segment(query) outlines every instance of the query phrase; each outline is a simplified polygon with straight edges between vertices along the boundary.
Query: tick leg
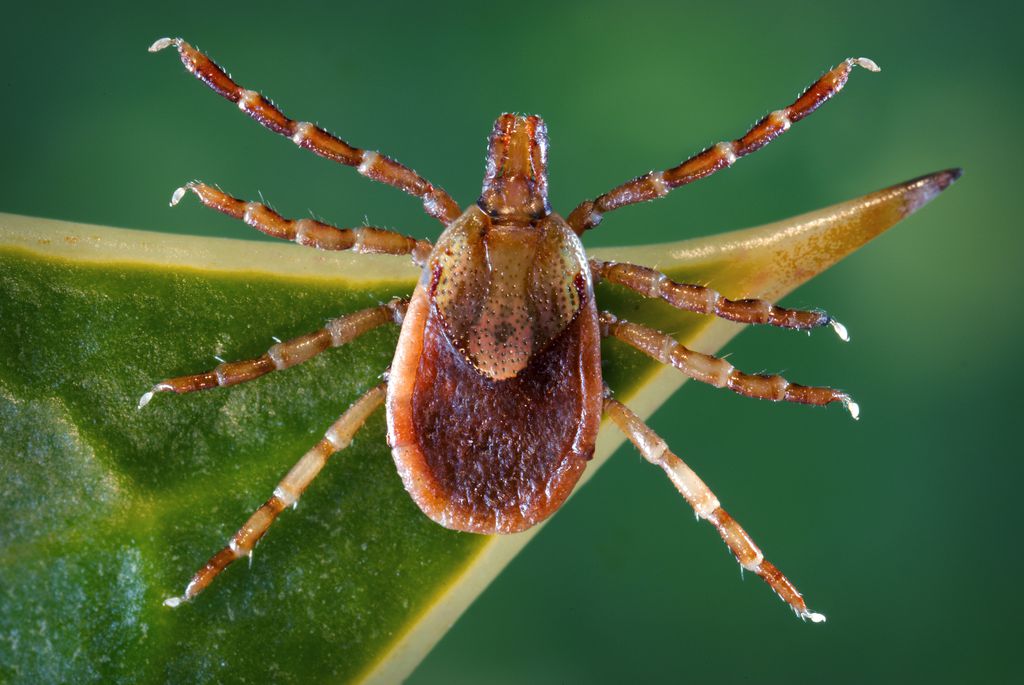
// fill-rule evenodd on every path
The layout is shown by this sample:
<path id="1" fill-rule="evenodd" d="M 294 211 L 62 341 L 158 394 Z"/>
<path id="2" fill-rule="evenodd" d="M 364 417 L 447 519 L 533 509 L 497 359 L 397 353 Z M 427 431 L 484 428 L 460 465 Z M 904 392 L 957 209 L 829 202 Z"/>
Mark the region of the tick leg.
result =
<path id="1" fill-rule="evenodd" d="M 421 267 L 425 264 L 432 248 L 430 241 L 416 239 L 390 230 L 367 226 L 355 228 L 339 228 L 311 219 L 286 219 L 262 203 L 242 201 L 206 184 L 196 181 L 177 189 L 172 196 L 170 206 L 175 206 L 188 190 L 194 193 L 203 205 L 243 221 L 250 226 L 269 236 L 324 250 L 351 250 L 358 253 L 370 254 L 411 255 L 412 261 Z"/>
<path id="2" fill-rule="evenodd" d="M 341 346 L 374 329 L 389 323 L 402 324 L 409 300 L 396 298 L 386 304 L 363 310 L 330 320 L 320 330 L 274 345 L 263 355 L 253 359 L 221 363 L 213 371 L 169 379 L 157 384 L 140 398 L 138 405 L 140 409 L 150 402 L 155 393 L 164 392 L 186 393 L 218 387 L 225 387 L 252 380 L 271 372 L 286 369 L 308 360 L 329 348 Z"/>
<path id="3" fill-rule="evenodd" d="M 595 277 L 622 286 L 648 298 L 659 298 L 676 308 L 715 316 L 737 322 L 751 324 L 764 324 L 798 330 L 808 330 L 829 324 L 844 341 L 850 340 L 845 327 L 822 310 L 808 311 L 787 309 L 759 299 L 730 300 L 723 297 L 715 290 L 704 286 L 680 283 L 671 280 L 664 274 L 648 267 L 625 263 L 609 262 L 590 259 L 591 272 Z"/>
<path id="4" fill-rule="evenodd" d="M 603 337 L 615 337 L 661 363 L 671 365 L 696 380 L 752 398 L 791 402 L 821 406 L 840 401 L 855 420 L 859 417 L 859 407 L 848 394 L 831 388 L 804 386 L 792 383 L 778 375 L 755 375 L 743 373 L 721 358 L 693 351 L 680 344 L 670 336 L 651 328 L 638 324 L 620 320 L 608 311 L 599 314 L 599 323 Z"/>
<path id="5" fill-rule="evenodd" d="M 304 491 L 325 465 L 330 456 L 348 446 L 356 433 L 375 410 L 383 404 L 386 390 L 386 381 L 369 391 L 356 401 L 326 432 L 324 437 L 298 461 L 279 483 L 271 497 L 255 511 L 223 548 L 210 558 L 206 565 L 197 572 L 187 586 L 183 595 L 169 598 L 163 602 L 166 606 L 175 607 L 193 598 L 209 585 L 215 577 L 238 558 L 251 555 L 254 547 L 280 513 L 290 505 L 295 505 Z"/>
<path id="6" fill-rule="evenodd" d="M 753 572 L 765 580 L 780 598 L 788 604 L 801 619 L 809 618 L 816 623 L 825 621 L 824 615 L 810 611 L 798 590 L 763 554 L 743 528 L 721 506 L 718 499 L 706 484 L 680 458 L 670 451 L 665 441 L 626 406 L 607 396 L 604 402 L 604 412 L 629 439 L 645 459 L 663 469 L 673 484 L 691 506 L 697 516 L 710 522 L 716 529 L 743 569 Z"/>
<path id="7" fill-rule="evenodd" d="M 802 93 L 793 104 L 783 109 L 772 112 L 756 123 L 742 138 L 729 142 L 721 142 L 688 159 L 677 166 L 663 171 L 653 171 L 622 184 L 593 200 L 584 201 L 569 216 L 567 221 L 578 235 L 598 225 L 604 214 L 620 207 L 659 198 L 676 188 L 712 174 L 735 163 L 737 159 L 759 149 L 787 130 L 794 123 L 807 116 L 843 88 L 853 67 L 858 66 L 876 72 L 881 69 L 871 60 L 866 58 L 848 58 L 823 76 Z"/>
<path id="8" fill-rule="evenodd" d="M 412 170 L 379 153 L 357 148 L 312 123 L 295 121 L 287 117 L 268 99 L 253 91 L 244 89 L 234 82 L 226 72 L 209 58 L 180 38 L 162 38 L 153 43 L 148 51 L 156 52 L 172 46 L 176 48 L 186 69 L 223 97 L 234 103 L 245 113 L 269 130 L 289 138 L 296 144 L 330 160 L 357 168 L 360 174 L 395 187 L 421 199 L 428 214 L 446 225 L 461 214 L 460 208 L 444 190 L 435 187 Z"/>

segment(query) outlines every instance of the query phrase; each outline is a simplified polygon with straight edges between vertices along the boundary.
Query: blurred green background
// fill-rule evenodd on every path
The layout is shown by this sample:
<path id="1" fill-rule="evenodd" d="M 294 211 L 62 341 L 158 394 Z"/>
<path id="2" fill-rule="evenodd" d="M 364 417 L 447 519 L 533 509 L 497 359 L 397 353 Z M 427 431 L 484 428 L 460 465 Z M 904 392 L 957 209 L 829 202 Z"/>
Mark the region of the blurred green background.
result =
<path id="1" fill-rule="evenodd" d="M 855 72 L 844 93 L 772 145 L 730 170 L 649 205 L 620 210 L 586 238 L 587 245 L 640 244 L 702 235 L 779 220 L 948 166 L 964 166 L 965 176 L 932 205 L 786 300 L 793 306 L 824 306 L 850 327 L 853 343 L 774 330 L 747 330 L 727 348 L 732 362 L 749 371 L 784 371 L 794 380 L 849 388 L 864 410 L 859 424 L 834 411 L 759 403 L 690 383 L 654 416 L 651 423 L 715 490 L 731 511 L 830 622 L 802 625 L 756 578 L 741 583 L 736 565 L 708 525 L 698 524 L 660 472 L 625 447 L 552 521 L 473 606 L 413 675 L 416 683 L 707 682 L 1001 682 L 1019 677 L 1018 490 L 1024 474 L 1019 443 L 1021 240 L 1019 209 L 1021 14 L 1012 4 L 933 2 L 703 3 L 252 3 L 153 7 L 71 4 L 6 7 L 1 30 L 0 211 L 143 229 L 262 239 L 248 228 L 186 202 L 168 209 L 170 191 L 193 177 L 216 183 L 239 197 L 264 197 L 286 215 L 314 213 L 342 226 L 370 222 L 432 239 L 440 231 L 416 200 L 310 155 L 255 125 L 186 74 L 173 54 L 147 55 L 152 39 L 179 34 L 205 50 L 247 87 L 261 90 L 296 118 L 314 120 L 357 145 L 379 149 L 412 166 L 467 205 L 479 192 L 485 141 L 494 117 L 504 111 L 540 113 L 550 128 L 551 201 L 558 212 L 650 168 L 663 168 L 718 140 L 737 136 L 765 112 L 782 107 L 824 70 L 848 55 L 872 57 L 883 73 Z"/>

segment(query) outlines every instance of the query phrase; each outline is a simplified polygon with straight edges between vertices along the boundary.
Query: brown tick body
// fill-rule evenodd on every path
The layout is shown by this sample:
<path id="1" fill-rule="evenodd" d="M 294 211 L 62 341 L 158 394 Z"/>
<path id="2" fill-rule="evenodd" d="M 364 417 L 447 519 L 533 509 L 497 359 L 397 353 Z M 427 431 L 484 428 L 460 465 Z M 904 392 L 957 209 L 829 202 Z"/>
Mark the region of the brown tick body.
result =
<path id="1" fill-rule="evenodd" d="M 822 621 L 825 617 L 809 610 L 797 589 L 762 553 L 704 483 L 637 415 L 613 398 L 601 379 L 600 338 L 612 336 L 693 378 L 749 397 L 818 405 L 841 402 L 856 419 L 858 406 L 840 390 L 792 384 L 782 377 L 744 374 L 722 359 L 689 350 L 664 333 L 598 311 L 592 283 L 600 278 L 679 308 L 739 321 L 806 330 L 829 324 L 845 339 L 845 329 L 823 312 L 790 310 L 759 300 L 729 300 L 707 287 L 674 282 L 647 266 L 588 260 L 579 237 L 615 208 L 661 197 L 675 188 L 720 170 L 772 140 L 841 89 L 854 65 L 878 71 L 871 60 L 849 58 L 817 80 L 792 105 L 762 118 L 741 138 L 713 146 L 672 168 L 644 174 L 580 205 L 565 219 L 551 211 L 547 194 L 547 133 L 540 117 L 505 114 L 496 121 L 489 146 L 483 191 L 476 204 L 463 212 L 445 191 L 388 157 L 355 147 L 309 122 L 293 121 L 259 93 L 241 88 L 208 57 L 180 39 L 160 39 L 149 50 L 176 47 L 187 69 L 262 125 L 315 153 L 421 198 L 426 212 L 446 225 L 436 245 L 375 227 L 339 228 L 311 219 L 288 220 L 262 204 L 236 199 L 211 186 L 193 181 L 173 194 L 172 206 L 190 191 L 205 205 L 234 217 L 267 234 L 317 248 L 410 256 L 424 271 L 411 297 L 332 319 L 320 330 L 275 345 L 259 358 L 223 363 L 212 371 L 162 381 L 140 399 L 140 409 L 159 392 L 183 393 L 238 384 L 300 363 L 382 325 L 401 324 L 399 343 L 387 379 L 360 397 L 282 479 L 272 495 L 192 579 L 182 596 L 164 602 L 173 607 L 193 598 L 233 561 L 247 555 L 280 513 L 297 500 L 333 454 L 345 448 L 370 414 L 386 404 L 389 445 L 406 490 L 426 515 L 447 528 L 480 533 L 514 533 L 546 519 L 566 500 L 592 455 L 602 415 L 615 422 L 649 462 L 661 467 L 698 516 L 713 525 L 743 568 L 760 576 L 802 618 Z M 915 192 L 930 196 L 949 185 L 960 173 L 950 170 L 914 181 Z"/>
<path id="2" fill-rule="evenodd" d="M 569 494 L 592 455 L 600 421 L 603 392 L 600 369 L 600 334 L 590 269 L 580 240 L 563 219 L 549 211 L 546 194 L 546 137 L 542 120 L 505 114 L 496 123 L 488 158 L 488 171 L 481 199 L 448 227 L 437 242 L 410 301 L 389 380 L 386 403 L 390 446 L 407 491 L 427 515 L 445 527 L 479 533 L 508 533 L 522 531 L 552 514 Z"/>

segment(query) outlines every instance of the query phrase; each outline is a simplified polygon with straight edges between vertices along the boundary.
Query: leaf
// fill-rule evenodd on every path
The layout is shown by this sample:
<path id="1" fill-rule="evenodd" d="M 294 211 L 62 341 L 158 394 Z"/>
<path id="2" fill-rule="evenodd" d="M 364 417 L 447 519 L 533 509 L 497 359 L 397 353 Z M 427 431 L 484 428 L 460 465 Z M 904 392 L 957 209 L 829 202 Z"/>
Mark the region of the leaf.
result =
<path id="1" fill-rule="evenodd" d="M 335 457 L 304 497 L 297 513 L 287 512 L 259 547 L 251 570 L 235 563 L 197 601 L 173 611 L 162 605 L 270 493 L 279 478 L 390 362 L 398 331 L 381 330 L 293 369 L 236 387 L 181 396 L 159 396 L 142 412 L 135 401 L 155 380 L 211 368 L 214 355 L 239 359 L 263 353 L 272 340 L 310 331 L 325 319 L 411 291 L 417 272 L 401 259 L 315 252 L 294 246 L 156 234 L 0 215 L 0 483 L 7 503 L 0 536 L 0 679 L 7 681 L 74 681 L 367 680 L 391 682 L 406 676 L 479 592 L 538 530 L 499 538 L 449 532 L 425 518 L 404 492 L 385 445 L 383 415 L 374 416 L 350 448 Z M 709 284 L 731 297 L 780 297 L 925 204 L 957 177 L 954 172 L 942 172 L 788 221 L 711 238 L 644 247 L 598 250 L 594 256 L 657 266 L 676 280 Z M 600 307 L 668 331 L 695 349 L 713 352 L 742 328 L 735 324 L 689 314 L 603 284 L 597 289 Z M 647 416 L 685 380 L 617 343 L 605 344 L 605 380 L 642 416 Z M 588 478 L 624 439 L 608 428 L 601 435 Z"/>

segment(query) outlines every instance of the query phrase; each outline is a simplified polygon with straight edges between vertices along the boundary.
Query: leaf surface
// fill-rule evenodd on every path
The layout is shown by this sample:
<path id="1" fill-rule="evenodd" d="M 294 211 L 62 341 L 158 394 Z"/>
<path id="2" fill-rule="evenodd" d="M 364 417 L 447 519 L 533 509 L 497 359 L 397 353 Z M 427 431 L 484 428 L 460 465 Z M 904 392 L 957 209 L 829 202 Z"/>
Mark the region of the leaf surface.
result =
<path id="1" fill-rule="evenodd" d="M 310 487 L 296 512 L 286 512 L 258 548 L 251 568 L 236 563 L 195 601 L 174 611 L 162 606 L 272 491 L 278 479 L 348 405 L 375 382 L 392 357 L 398 330 L 379 330 L 293 369 L 238 386 L 183 396 L 158 396 L 141 412 L 135 402 L 156 380 L 213 368 L 215 355 L 232 360 L 260 355 L 273 341 L 314 330 L 325 319 L 411 292 L 418 271 L 400 259 L 314 252 L 297 246 L 145 233 L 0 214 L 0 481 L 6 504 L 0 539 L 0 681 L 291 681 L 308 680 L 393 682 L 408 674 L 470 602 L 539 529 L 512 536 L 486 537 L 447 531 L 423 516 L 402 489 L 384 440 L 384 417 L 379 413 Z M 676 280 L 710 285 L 730 297 L 780 298 L 927 202 L 956 178 L 953 172 L 941 172 L 814 213 L 755 229 L 676 243 L 595 251 L 595 257 L 655 266 Z M 675 310 L 613 286 L 598 286 L 598 307 L 666 331 L 693 349 L 713 353 L 743 327 Z M 650 415 L 685 379 L 615 342 L 604 343 L 605 381 L 642 416 Z M 622 442 L 622 435 L 605 426 L 586 480 Z"/>

